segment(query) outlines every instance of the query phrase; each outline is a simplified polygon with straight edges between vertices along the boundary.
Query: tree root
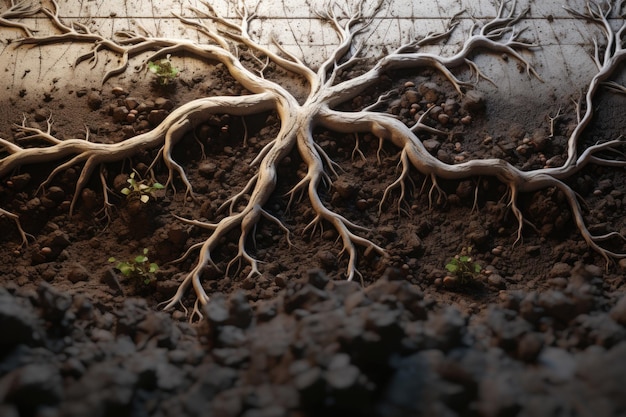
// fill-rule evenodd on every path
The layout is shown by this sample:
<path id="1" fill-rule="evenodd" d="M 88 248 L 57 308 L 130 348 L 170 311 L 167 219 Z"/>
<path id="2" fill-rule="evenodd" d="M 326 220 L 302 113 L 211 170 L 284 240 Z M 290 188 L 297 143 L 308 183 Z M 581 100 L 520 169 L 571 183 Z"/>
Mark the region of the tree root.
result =
<path id="1" fill-rule="evenodd" d="M 568 158 L 563 166 L 523 171 L 501 159 L 472 160 L 452 165 L 443 163 L 427 152 L 416 133 L 447 134 L 422 123 L 427 113 L 411 128 L 393 116 L 375 110 L 391 98 L 391 92 L 384 93 L 372 104 L 357 113 L 333 110 L 375 85 L 385 73 L 395 69 L 430 67 L 440 72 L 461 95 L 479 79 L 491 81 L 470 58 L 478 51 L 507 55 L 525 66 L 527 75 L 541 79 L 524 54 L 536 45 L 519 39 L 523 31 L 516 26 L 527 11 L 515 14 L 515 2 L 501 1 L 495 18 L 484 24 L 474 24 L 459 51 L 449 57 L 420 51 L 424 45 L 446 41 L 459 24 L 455 16 L 444 31 L 413 39 L 378 61 L 372 68 L 361 75 L 345 80 L 340 79 L 341 73 L 359 60 L 355 39 L 371 24 L 371 16 L 380 10 L 383 1 L 378 1 L 367 11 L 363 0 L 357 1 L 354 10 L 346 11 L 333 4 L 317 14 L 334 29 L 340 43 L 316 72 L 279 46 L 277 52 L 258 44 L 248 33 L 248 24 L 255 16 L 245 6 L 240 9 L 240 23 L 236 24 L 218 15 L 212 6 L 205 2 L 206 12 L 192 7 L 193 17 L 175 15 L 181 23 L 196 30 L 202 42 L 154 37 L 132 31 L 119 32 L 114 40 L 105 38 L 80 23 L 65 24 L 59 17 L 57 1 L 52 0 L 52 9 L 24 7 L 24 3 L 12 4 L 13 14 L 0 14 L 0 24 L 21 28 L 26 35 L 20 45 L 42 45 L 70 42 L 85 42 L 93 45 L 91 51 L 77 58 L 77 63 L 88 59 L 95 66 L 100 51 L 107 50 L 121 56 L 121 65 L 104 74 L 103 82 L 127 69 L 129 60 L 141 53 L 151 51 L 150 60 L 167 54 L 186 53 L 202 61 L 223 63 L 232 77 L 252 94 L 233 97 L 211 97 L 194 100 L 176 109 L 154 130 L 115 144 L 105 144 L 79 139 L 58 140 L 51 133 L 51 119 L 46 130 L 28 127 L 24 121 L 17 129 L 27 135 L 23 140 L 42 139 L 48 146 L 24 147 L 1 138 L 0 177 L 5 177 L 20 166 L 55 161 L 60 162 L 40 187 L 44 187 L 59 173 L 76 164 L 83 164 L 70 207 L 70 214 L 75 208 L 78 196 L 96 167 L 130 157 L 143 149 L 159 149 L 158 154 L 151 167 L 162 161 L 168 171 L 167 187 L 173 189 L 175 175 L 184 183 L 186 195 L 193 195 L 193 187 L 182 166 L 173 159 L 172 150 L 182 137 L 216 113 L 243 116 L 275 110 L 281 122 L 280 131 L 259 153 L 252 163 L 256 171 L 241 189 L 228 198 L 219 209 L 227 215 L 216 223 L 174 217 L 191 226 L 208 230 L 209 236 L 203 241 L 192 245 L 177 262 L 199 251 L 196 264 L 183 280 L 174 296 L 161 305 L 167 310 L 183 304 L 185 293 L 191 286 L 197 298 L 191 316 L 201 316 L 201 307 L 210 300 L 202 285 L 202 275 L 209 265 L 218 269 L 211 256 L 232 230 L 239 229 L 238 252 L 227 264 L 225 274 L 244 263 L 250 266 L 249 276 L 260 274 L 259 263 L 247 249 L 248 241 L 254 238 L 255 227 L 263 217 L 283 230 L 290 247 L 290 229 L 263 207 L 276 189 L 278 164 L 295 149 L 307 167 L 306 175 L 287 193 L 287 208 L 307 195 L 314 217 L 303 229 L 303 233 L 312 232 L 328 223 L 335 230 L 342 245 L 340 254 L 348 257 L 345 275 L 349 281 L 360 275 L 357 267 L 359 247 L 387 257 L 383 248 L 359 234 L 371 232 L 325 206 L 319 194 L 322 187 L 330 187 L 337 176 L 337 165 L 315 141 L 312 133 L 317 127 L 357 136 L 353 154 L 365 158 L 359 147 L 358 133 L 370 133 L 380 139 L 378 158 L 385 141 L 399 148 L 399 175 L 385 189 L 378 208 L 379 216 L 392 194 L 399 188 L 398 215 L 407 197 L 406 182 L 411 181 L 410 170 L 416 169 L 432 182 L 428 194 L 430 207 L 436 194 L 438 204 L 445 200 L 446 194 L 438 185 L 438 179 L 458 180 L 473 177 L 495 177 L 509 188 L 508 205 L 518 222 L 516 243 L 520 241 L 525 220 L 516 203 L 519 194 L 555 186 L 564 193 L 577 227 L 586 243 L 608 261 L 626 255 L 601 247 L 601 241 L 626 238 L 615 232 L 597 236 L 589 232 L 576 194 L 564 181 L 590 163 L 613 167 L 626 167 L 626 160 L 606 157 L 608 151 L 617 151 L 625 144 L 621 139 L 595 144 L 578 153 L 581 138 L 593 115 L 593 99 L 601 85 L 621 93 L 626 89 L 610 79 L 624 61 L 623 36 L 626 24 L 615 32 L 608 22 L 611 7 L 588 2 L 586 12 L 569 11 L 576 17 L 587 19 L 601 26 L 607 44 L 602 55 L 597 42 L 595 57 L 598 71 L 589 84 L 582 113 L 582 106 L 577 106 L 578 124 L 568 139 Z M 302 104 L 280 84 L 264 78 L 268 62 L 303 78 L 309 85 L 308 95 Z M 35 37 L 32 31 L 11 21 L 40 11 L 50 19 L 59 33 Z M 243 67 L 237 45 L 244 45 L 253 56 L 254 69 Z M 16 215 L 0 208 L 0 214 L 15 220 L 25 245 L 27 239 Z M 463 81 L 451 71 L 460 69 L 470 71 L 473 82 Z M 103 192 L 108 206 L 108 187 L 101 173 Z M 561 115 L 560 110 L 551 120 L 552 136 L 555 119 Z"/>

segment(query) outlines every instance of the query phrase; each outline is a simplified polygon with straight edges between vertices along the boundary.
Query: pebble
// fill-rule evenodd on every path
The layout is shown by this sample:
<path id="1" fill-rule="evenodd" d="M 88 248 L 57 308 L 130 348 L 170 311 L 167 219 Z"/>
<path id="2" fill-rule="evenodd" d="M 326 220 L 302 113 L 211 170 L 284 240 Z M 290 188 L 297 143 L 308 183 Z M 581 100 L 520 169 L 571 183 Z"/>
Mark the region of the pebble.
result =
<path id="1" fill-rule="evenodd" d="M 445 125 L 443 126 L 447 125 L 450 120 L 450 116 L 444 113 L 442 113 L 437 116 L 437 120 L 438 120 L 440 124 Z"/>
<path id="2" fill-rule="evenodd" d="M 423 97 L 424 100 L 431 103 L 434 103 L 438 101 L 443 91 L 440 86 L 433 82 L 424 82 L 419 87 L 419 92 Z"/>
<path id="3" fill-rule="evenodd" d="M 485 98 L 483 94 L 475 90 L 469 90 L 465 95 L 462 100 L 461 107 L 466 111 L 472 113 L 483 111 L 485 107 Z"/>
<path id="4" fill-rule="evenodd" d="M 503 247 L 501 246 L 497 246 L 491 250 L 491 253 L 496 256 L 498 256 L 502 255 L 503 251 Z"/>
<path id="5" fill-rule="evenodd" d="M 414 104 L 419 102 L 420 98 L 420 96 L 418 92 L 414 90 L 407 90 L 404 94 L 405 97 L 409 104 Z"/>
<path id="6" fill-rule="evenodd" d="M 91 276 L 89 272 L 86 267 L 79 263 L 73 265 L 68 274 L 68 280 L 73 283 L 76 283 L 82 281 L 89 281 Z"/>
<path id="7" fill-rule="evenodd" d="M 87 104 L 89 108 L 93 111 L 100 109 L 103 101 L 101 96 L 99 92 L 95 91 L 91 91 L 87 96 Z"/>
<path id="8" fill-rule="evenodd" d="M 130 110 L 136 109 L 137 108 L 139 104 L 139 100 L 137 98 L 133 97 L 127 97 L 124 101 L 125 106 Z"/>
<path id="9" fill-rule="evenodd" d="M 174 104 L 172 100 L 163 97 L 159 97 L 153 101 L 157 109 L 170 110 L 174 107 Z"/>
<path id="10" fill-rule="evenodd" d="M 148 115 L 147 119 L 149 123 L 153 126 L 155 126 L 161 123 L 167 116 L 167 111 L 163 109 L 159 109 L 157 110 L 151 110 Z"/>
<path id="11" fill-rule="evenodd" d="M 129 113 L 129 110 L 124 106 L 118 106 L 113 109 L 112 116 L 114 121 L 119 122 L 123 122 L 127 120 L 127 117 Z"/>
<path id="12" fill-rule="evenodd" d="M 572 269 L 570 265 L 566 263 L 561 262 L 555 263 L 549 272 L 548 276 L 552 278 L 559 277 L 569 277 Z"/>
<path id="13" fill-rule="evenodd" d="M 489 274 L 487 279 L 490 286 L 491 286 L 498 289 L 505 289 L 506 287 L 506 281 L 503 277 L 498 274 L 492 273 L 493 274 Z"/>
<path id="14" fill-rule="evenodd" d="M 122 87 L 118 86 L 114 87 L 113 87 L 111 91 L 114 95 L 118 97 L 124 95 L 128 94 L 127 93 Z"/>
<path id="15" fill-rule="evenodd" d="M 435 139 L 427 139 L 422 142 L 425 148 L 429 153 L 433 154 L 438 151 L 441 145 L 439 141 Z"/>

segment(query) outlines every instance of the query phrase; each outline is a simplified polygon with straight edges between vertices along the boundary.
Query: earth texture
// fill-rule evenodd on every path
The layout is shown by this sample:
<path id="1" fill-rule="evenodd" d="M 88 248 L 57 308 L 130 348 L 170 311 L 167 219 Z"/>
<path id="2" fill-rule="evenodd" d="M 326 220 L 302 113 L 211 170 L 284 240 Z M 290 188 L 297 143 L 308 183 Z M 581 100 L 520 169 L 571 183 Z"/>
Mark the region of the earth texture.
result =
<path id="1" fill-rule="evenodd" d="M 226 213 L 218 208 L 231 196 L 241 190 L 255 168 L 249 165 L 281 127 L 277 115 L 269 113 L 251 117 L 216 115 L 176 146 L 174 155 L 194 185 L 195 199 L 185 194 L 181 181 L 173 180 L 178 191 L 154 189 L 144 203 L 124 194 L 132 172 L 136 181 L 167 183 L 167 168 L 151 164 L 159 149 L 148 149 L 130 159 L 105 166 L 103 173 L 110 187 L 108 211 L 97 173 L 78 199 L 73 215 L 68 213 L 80 167 L 65 169 L 44 188 L 39 187 L 57 164 L 27 165 L 0 182 L 0 206 L 17 215 L 29 236 L 28 245 L 20 246 L 20 235 L 11 218 L 0 218 L 3 235 L 0 239 L 0 405 L 1 416 L 346 416 L 623 416 L 626 412 L 626 328 L 625 261 L 610 263 L 587 246 L 575 226 L 563 196 L 553 188 L 521 195 L 518 204 L 528 221 L 518 242 L 517 221 L 509 210 L 505 187 L 493 178 L 437 182 L 442 190 L 432 189 L 430 179 L 412 171 L 403 202 L 397 189 L 381 204 L 385 188 L 398 177 L 398 150 L 369 135 L 341 135 L 327 131 L 314 131 L 315 140 L 340 167 L 332 185 L 320 191 L 325 205 L 368 230 L 364 236 L 387 250 L 387 258 L 361 250 L 358 267 L 362 277 L 345 281 L 346 263 L 333 228 L 301 233 L 314 216 L 305 197 L 289 205 L 286 195 L 307 169 L 295 153 L 280 166 L 278 187 L 265 209 L 285 223 L 290 236 L 273 222 L 263 220 L 246 246 L 261 263 L 261 274 L 249 276 L 250 266 L 228 263 L 237 253 L 237 232 L 223 242 L 202 279 L 211 299 L 198 318 L 190 315 L 195 300 L 191 291 L 175 311 L 161 310 L 197 259 L 193 251 L 180 261 L 187 249 L 211 233 L 178 219 L 219 220 Z M 533 103 L 493 103 L 479 85 L 462 96 L 437 72 L 426 70 L 391 74 L 369 93 L 343 105 L 345 111 L 360 110 L 382 91 L 395 90 L 398 97 L 381 108 L 411 125 L 429 108 L 425 123 L 447 134 L 419 133 L 428 150 L 444 162 L 453 163 L 472 158 L 502 158 L 526 170 L 564 161 L 566 138 L 577 121 L 573 102 L 557 98 L 543 120 L 531 119 Z M 154 128 L 179 105 L 201 96 L 247 94 L 219 63 L 206 72 L 183 71 L 169 85 L 160 85 L 148 74 L 136 74 L 130 82 L 113 80 L 96 87 L 51 90 L 46 96 L 24 93 L 4 100 L 0 137 L 18 141 L 25 135 L 15 124 L 49 130 L 59 139 L 79 137 L 112 144 Z M 593 232 L 625 231 L 626 173 L 623 168 L 589 167 L 567 181 L 586 202 L 585 215 Z M 617 137 L 624 125 L 623 98 L 606 93 L 597 102 L 601 111 L 584 135 L 588 144 Z M 155 262 L 159 269 L 139 276 L 124 276 L 119 262 L 144 266 Z M 462 278 L 446 268 L 454 261 L 472 270 Z M 552 125 L 546 122 L 559 106 L 564 110 Z M 148 261 L 133 262 L 144 253 Z"/>

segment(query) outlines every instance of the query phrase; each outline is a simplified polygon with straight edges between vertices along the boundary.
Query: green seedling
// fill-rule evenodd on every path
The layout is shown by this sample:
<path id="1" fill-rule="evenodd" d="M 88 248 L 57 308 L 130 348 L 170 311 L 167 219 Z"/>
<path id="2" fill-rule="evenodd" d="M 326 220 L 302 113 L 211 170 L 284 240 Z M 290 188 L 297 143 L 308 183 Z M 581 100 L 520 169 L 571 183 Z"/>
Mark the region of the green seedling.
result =
<path id="1" fill-rule="evenodd" d="M 179 70 L 172 65 L 170 58 L 171 54 L 167 54 L 166 58 L 160 59 L 156 61 L 149 61 L 147 64 L 149 71 L 156 75 L 156 79 L 158 84 L 162 86 L 166 86 L 170 84 L 179 74 Z"/>
<path id="2" fill-rule="evenodd" d="M 115 268 L 119 270 L 124 276 L 130 278 L 147 285 L 154 281 L 154 273 L 158 271 L 158 265 L 153 262 L 149 262 L 148 253 L 148 249 L 144 248 L 142 253 L 129 261 L 117 261 L 115 257 L 111 257 L 107 260 L 111 263 L 116 263 Z"/>
<path id="3" fill-rule="evenodd" d="M 127 180 L 129 187 L 126 187 L 121 190 L 121 193 L 125 195 L 129 198 L 134 197 L 139 197 L 139 200 L 143 203 L 148 203 L 151 197 L 156 199 L 155 192 L 164 188 L 164 186 L 156 181 L 151 184 L 147 184 L 147 180 L 142 179 L 138 180 L 136 178 L 136 172 L 132 172 Z"/>
<path id="4" fill-rule="evenodd" d="M 468 284 L 475 281 L 475 280 L 480 273 L 482 268 L 478 263 L 473 261 L 473 259 L 470 255 L 472 248 L 462 248 L 461 254 L 457 255 L 448 262 L 445 266 L 451 276 L 453 281 L 460 284 Z"/>

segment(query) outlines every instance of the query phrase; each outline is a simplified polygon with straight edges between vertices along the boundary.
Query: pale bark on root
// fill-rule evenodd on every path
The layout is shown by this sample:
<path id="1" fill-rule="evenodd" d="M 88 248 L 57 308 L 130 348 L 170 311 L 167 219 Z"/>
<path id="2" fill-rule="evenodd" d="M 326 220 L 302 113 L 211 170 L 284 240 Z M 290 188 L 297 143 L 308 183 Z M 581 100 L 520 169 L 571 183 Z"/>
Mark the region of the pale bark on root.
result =
<path id="1" fill-rule="evenodd" d="M 305 175 L 288 193 L 288 210 L 298 196 L 307 195 L 314 217 L 302 232 L 312 232 L 328 223 L 334 228 L 342 245 L 340 255 L 347 255 L 346 278 L 361 276 L 357 268 L 359 247 L 386 257 L 385 249 L 362 235 L 372 232 L 327 207 L 320 197 L 320 188 L 332 186 L 336 164 L 314 140 L 313 130 L 320 127 L 346 134 L 371 133 L 382 142 L 389 142 L 399 149 L 400 174 L 384 191 L 378 213 L 399 187 L 398 212 L 406 196 L 405 181 L 411 181 L 411 169 L 417 170 L 431 181 L 429 202 L 437 192 L 440 199 L 446 195 L 436 182 L 438 178 L 457 180 L 475 177 L 495 177 L 509 188 L 508 205 L 519 223 L 516 242 L 521 239 L 524 217 L 517 205 L 517 194 L 555 186 L 564 193 L 579 231 L 589 246 L 608 260 L 626 255 L 602 247 L 599 242 L 623 237 L 617 233 L 595 236 L 588 231 L 576 194 L 564 181 L 590 163 L 616 167 L 626 167 L 626 161 L 605 157 L 607 150 L 616 150 L 624 144 L 620 139 L 590 146 L 578 155 L 580 140 L 593 115 L 593 100 L 600 86 L 607 86 L 619 92 L 624 88 L 610 80 L 624 60 L 623 39 L 624 26 L 615 32 L 608 21 L 610 10 L 589 3 L 586 13 L 570 12 L 600 25 L 606 38 L 607 50 L 601 57 L 597 46 L 595 60 L 599 70 L 589 84 L 584 104 L 578 105 L 579 121 L 568 140 L 568 157 L 564 166 L 524 171 L 501 159 L 472 160 L 453 165 L 443 163 L 428 153 L 417 135 L 421 128 L 433 134 L 446 134 L 420 122 L 409 128 L 390 114 L 375 112 L 377 108 L 388 101 L 390 94 L 383 94 L 363 111 L 345 112 L 334 110 L 376 84 L 384 74 L 394 69 L 431 67 L 440 72 L 461 95 L 474 84 L 459 79 L 452 70 L 464 69 L 472 73 L 476 81 L 489 79 L 470 58 L 478 51 L 507 55 L 524 65 L 529 76 L 540 78 L 524 54 L 535 44 L 520 40 L 521 31 L 517 25 L 526 12 L 518 13 L 503 0 L 494 19 L 482 25 L 475 24 L 458 52 L 449 57 L 420 51 L 424 45 L 446 41 L 459 22 L 454 18 L 443 31 L 412 40 L 382 58 L 364 74 L 345 80 L 341 79 L 341 73 L 358 63 L 358 54 L 352 53 L 356 38 L 371 22 L 362 0 L 346 16 L 334 4 L 318 15 L 332 26 L 339 39 L 338 46 L 316 71 L 311 70 L 298 58 L 279 47 L 277 52 L 256 42 L 248 32 L 248 23 L 255 15 L 244 7 L 240 11 L 241 21 L 238 25 L 219 16 L 207 2 L 205 11 L 193 8 L 193 17 L 176 15 L 182 24 L 197 30 L 203 42 L 152 37 L 132 31 L 121 32 L 116 40 L 107 39 L 78 23 L 66 24 L 60 20 L 56 1 L 52 0 L 53 9 L 41 9 L 60 33 L 36 38 L 28 29 L 21 45 L 44 45 L 72 41 L 93 43 L 92 49 L 76 61 L 90 60 L 95 66 L 99 52 L 106 50 L 121 55 L 121 65 L 105 74 L 105 80 L 126 70 L 130 59 L 145 51 L 154 51 L 149 60 L 168 54 L 186 53 L 202 61 L 223 63 L 234 79 L 253 94 L 234 97 L 209 97 L 195 100 L 176 109 L 154 130 L 115 144 L 102 144 L 79 139 L 58 140 L 47 131 L 28 127 L 25 123 L 18 127 L 30 139 L 45 140 L 49 146 L 27 148 L 0 138 L 5 155 L 0 161 L 0 177 L 6 177 L 20 166 L 55 161 L 61 163 L 41 186 L 46 185 L 61 170 L 84 163 L 69 210 L 74 211 L 78 196 L 96 167 L 130 157 L 141 149 L 159 149 L 156 162 L 163 161 L 168 171 L 167 185 L 172 189 L 175 175 L 182 181 L 188 194 L 194 193 L 183 167 L 172 158 L 172 149 L 181 138 L 213 114 L 250 115 L 274 110 L 281 123 L 280 130 L 251 162 L 256 171 L 244 185 L 223 203 L 220 209 L 229 211 L 223 219 L 215 223 L 174 217 L 190 225 L 209 230 L 208 238 L 191 246 L 181 259 L 199 251 L 196 264 L 183 280 L 174 296 L 162 304 L 166 310 L 183 304 L 186 291 L 192 287 L 197 298 L 191 317 L 201 316 L 201 307 L 210 300 L 202 285 L 202 276 L 208 265 L 217 267 L 212 256 L 229 233 L 239 227 L 238 252 L 227 264 L 225 273 L 241 261 L 250 265 L 250 275 L 260 274 L 258 262 L 247 249 L 247 242 L 254 237 L 254 229 L 262 217 L 274 223 L 284 232 L 290 246 L 289 230 L 281 221 L 263 208 L 276 189 L 278 164 L 295 149 L 308 169 Z M 309 85 L 308 95 L 302 104 L 281 84 L 263 78 L 267 65 L 262 62 L 273 62 L 276 66 L 303 78 Z M 257 68 L 245 68 L 232 44 L 246 46 L 256 59 Z M 26 236 L 14 214 L 0 208 L 0 213 L 15 220 L 24 241 Z M 378 0 L 369 12 L 374 14 L 380 10 L 382 2 Z M 356 139 L 355 152 L 364 158 Z M 247 199 L 238 212 L 236 206 Z"/>

